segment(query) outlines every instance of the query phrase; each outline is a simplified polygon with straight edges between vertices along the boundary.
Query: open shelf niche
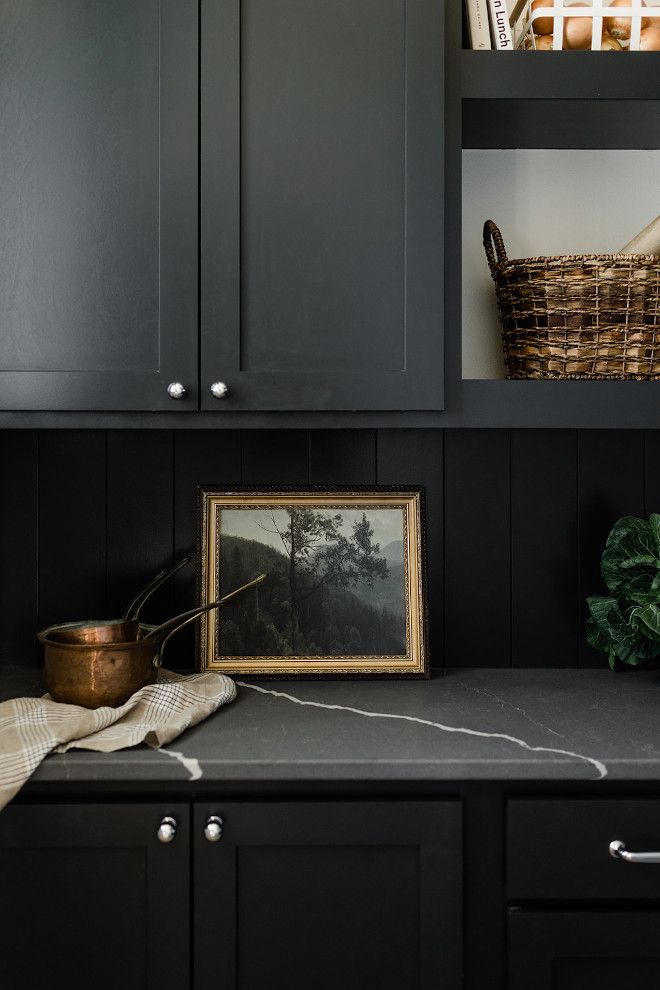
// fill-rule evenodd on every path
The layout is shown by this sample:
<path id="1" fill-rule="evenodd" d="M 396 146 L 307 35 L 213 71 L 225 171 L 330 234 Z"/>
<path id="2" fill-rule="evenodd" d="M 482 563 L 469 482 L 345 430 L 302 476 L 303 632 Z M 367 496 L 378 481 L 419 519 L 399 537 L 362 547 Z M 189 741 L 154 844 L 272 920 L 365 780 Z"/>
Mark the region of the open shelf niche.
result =
<path id="1" fill-rule="evenodd" d="M 616 251 L 659 212 L 660 138 L 660 53 L 524 52 L 476 52 L 462 50 L 460 15 L 448 9 L 447 151 L 448 171 L 447 224 L 448 280 L 448 418 L 466 426 L 556 427 L 660 427 L 660 382 L 505 381 L 494 291 L 482 245 L 483 220 L 491 218 L 500 225 L 509 257 Z"/>

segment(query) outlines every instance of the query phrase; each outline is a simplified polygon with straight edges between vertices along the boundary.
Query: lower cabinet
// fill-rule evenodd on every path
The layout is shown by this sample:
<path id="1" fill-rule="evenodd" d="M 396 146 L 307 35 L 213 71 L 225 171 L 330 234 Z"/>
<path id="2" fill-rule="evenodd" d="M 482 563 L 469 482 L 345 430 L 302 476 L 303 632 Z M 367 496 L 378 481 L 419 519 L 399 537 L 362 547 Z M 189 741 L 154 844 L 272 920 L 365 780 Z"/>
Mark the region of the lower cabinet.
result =
<path id="1" fill-rule="evenodd" d="M 42 987 L 57 990 L 183 990 L 189 986 L 189 808 L 187 804 L 39 804 L 9 806 L 0 813 L 0 984 L 4 990 Z M 159 841 L 159 834 L 174 841 Z"/>
<path id="2" fill-rule="evenodd" d="M 367 990 L 458 990 L 462 983 L 461 808 L 460 801 L 403 802 L 272 802 L 185 803 L 12 805 L 0 814 L 0 952 L 3 990 L 42 985 L 73 990 L 182 990 L 222 985 L 227 990 Z"/>
<path id="3" fill-rule="evenodd" d="M 535 911 L 511 910 L 509 917 L 509 990 L 591 990 L 657 990 L 660 985 L 660 913 L 632 911 Z"/>
<path id="4" fill-rule="evenodd" d="M 511 906 L 508 918 L 508 990 L 590 990 L 657 990 L 660 986 L 660 874 L 660 800 L 643 798 L 591 799 L 555 797 L 509 800 L 507 807 L 507 895 Z M 620 843 L 634 856 L 653 854 L 651 860 L 635 858 L 630 862 L 610 852 L 611 843 Z"/>

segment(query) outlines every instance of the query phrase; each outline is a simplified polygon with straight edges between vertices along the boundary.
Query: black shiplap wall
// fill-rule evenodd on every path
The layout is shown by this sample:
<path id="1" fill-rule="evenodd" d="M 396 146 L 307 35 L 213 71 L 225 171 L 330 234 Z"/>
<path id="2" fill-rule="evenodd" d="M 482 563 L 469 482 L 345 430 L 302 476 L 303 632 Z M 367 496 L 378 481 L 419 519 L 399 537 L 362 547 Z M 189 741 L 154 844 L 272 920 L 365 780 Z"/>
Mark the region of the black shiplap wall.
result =
<path id="1" fill-rule="evenodd" d="M 591 666 L 604 661 L 583 643 L 584 598 L 600 589 L 599 558 L 608 530 L 618 516 L 660 510 L 660 433 L 637 431 L 415 430 L 311 431 L 6 431 L 0 432 L 0 463 L 4 466 L 0 498 L 0 662 L 37 663 L 34 630 L 54 621 L 119 613 L 131 594 L 157 570 L 194 542 L 195 487 L 198 483 L 239 484 L 354 484 L 423 483 L 427 490 L 428 573 L 431 654 L 433 666 Z M 158 594 L 145 618 L 159 619 L 193 604 L 194 577 L 187 573 Z M 192 638 L 182 634 L 169 662 L 192 664 Z"/>

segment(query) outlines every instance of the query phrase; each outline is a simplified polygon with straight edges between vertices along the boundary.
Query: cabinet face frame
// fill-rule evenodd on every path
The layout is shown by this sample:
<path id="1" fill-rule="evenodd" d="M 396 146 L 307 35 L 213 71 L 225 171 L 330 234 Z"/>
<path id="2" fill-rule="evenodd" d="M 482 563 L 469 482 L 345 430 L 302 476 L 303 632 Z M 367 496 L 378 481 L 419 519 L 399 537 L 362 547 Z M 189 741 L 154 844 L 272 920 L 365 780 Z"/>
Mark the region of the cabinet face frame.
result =
<path id="1" fill-rule="evenodd" d="M 164 411 L 179 413 L 197 409 L 198 381 L 198 9 L 197 0 L 158 0 L 159 25 L 158 162 L 158 244 L 158 311 L 156 367 L 135 372 L 128 366 L 114 370 L 0 371 L 0 410 L 102 411 Z M 183 382 L 188 392 L 183 400 L 173 401 L 166 391 L 170 382 Z M 84 326 L 70 326 L 72 336 L 84 335 Z M 111 270 L 112 257 L 101 259 Z"/>
<path id="2" fill-rule="evenodd" d="M 418 858 L 418 990 L 458 990 L 462 981 L 462 808 L 458 800 L 432 801 L 382 801 L 254 802 L 196 802 L 193 814 L 193 871 L 195 895 L 194 936 L 194 987 L 203 990 L 220 975 L 227 990 L 240 986 L 238 950 L 240 936 L 237 908 L 240 852 L 249 848 L 264 847 L 269 850 L 307 849 L 349 846 L 374 848 L 380 846 L 413 847 Z M 213 814 L 223 820 L 222 840 L 211 843 L 204 838 L 204 827 Z"/>
<path id="3" fill-rule="evenodd" d="M 444 360 L 443 339 L 444 297 L 444 8 L 434 0 L 402 0 L 402 14 L 405 18 L 405 114 L 402 156 L 404 217 L 403 312 L 401 331 L 404 353 L 399 370 L 371 371 L 367 366 L 348 370 L 247 370 L 242 367 L 244 337 L 242 239 L 241 117 L 242 75 L 241 0 L 202 0 L 201 5 L 201 383 L 201 408 L 208 411 L 384 410 L 442 410 L 444 402 Z M 230 389 L 221 402 L 213 397 L 209 386 L 220 379 Z"/>

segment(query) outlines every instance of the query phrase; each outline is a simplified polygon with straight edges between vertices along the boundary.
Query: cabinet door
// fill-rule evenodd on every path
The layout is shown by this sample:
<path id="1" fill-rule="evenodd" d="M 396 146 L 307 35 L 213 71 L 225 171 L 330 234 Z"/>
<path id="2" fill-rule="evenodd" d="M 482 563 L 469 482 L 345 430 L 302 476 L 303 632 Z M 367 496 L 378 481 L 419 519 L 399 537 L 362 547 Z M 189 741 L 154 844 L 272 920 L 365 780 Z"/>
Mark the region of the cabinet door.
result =
<path id="1" fill-rule="evenodd" d="M 197 406 L 197 207 L 198 18 L 195 0 L 0 0 L 0 189 L 0 408 L 15 410 L 185 410 Z M 189 390 L 184 401 L 172 401 L 166 389 L 171 381 L 181 381 Z"/>
<path id="2" fill-rule="evenodd" d="M 594 987 L 600 990 L 656 990 L 660 984 L 660 914 L 656 912 L 553 912 L 512 910 L 509 921 L 509 990 L 589 990 Z"/>
<path id="3" fill-rule="evenodd" d="M 47 987 L 79 990 L 185 990 L 189 985 L 189 826 L 187 805 L 58 805 L 37 804 L 10 806 L 0 816 L 0 981 L 6 990 L 22 987 Z M 157 832 L 163 815 L 172 816 L 178 824 L 174 840 L 166 844 L 158 841 Z"/>
<path id="4" fill-rule="evenodd" d="M 219 410 L 438 410 L 443 404 L 443 4 L 437 0 L 202 0 L 201 134 L 201 233 L 202 407 Z M 218 380 L 229 389 L 219 402 L 209 389 Z"/>
<path id="5" fill-rule="evenodd" d="M 461 983 L 461 808 L 457 802 L 391 803 L 230 803 L 199 805 L 195 808 L 194 863 L 195 900 L 194 941 L 194 986 L 200 990 L 221 986 L 231 990 L 364 990 L 368 987 L 380 990 L 456 990 Z M 210 814 L 223 818 L 223 838 L 211 843 L 202 835 Z"/>

